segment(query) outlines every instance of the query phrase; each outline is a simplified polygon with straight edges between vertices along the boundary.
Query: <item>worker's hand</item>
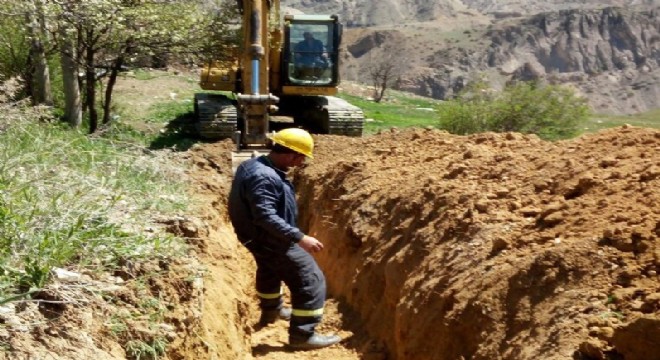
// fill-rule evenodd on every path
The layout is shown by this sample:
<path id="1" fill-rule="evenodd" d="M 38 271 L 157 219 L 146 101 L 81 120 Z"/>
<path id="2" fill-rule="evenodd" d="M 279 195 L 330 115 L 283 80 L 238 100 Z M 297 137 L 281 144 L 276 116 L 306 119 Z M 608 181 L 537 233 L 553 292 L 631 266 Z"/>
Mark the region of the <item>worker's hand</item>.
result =
<path id="1" fill-rule="evenodd" d="M 306 235 L 297 243 L 303 248 L 303 249 L 310 253 L 314 253 L 322 250 L 323 249 L 323 245 L 320 241 L 313 237 Z"/>

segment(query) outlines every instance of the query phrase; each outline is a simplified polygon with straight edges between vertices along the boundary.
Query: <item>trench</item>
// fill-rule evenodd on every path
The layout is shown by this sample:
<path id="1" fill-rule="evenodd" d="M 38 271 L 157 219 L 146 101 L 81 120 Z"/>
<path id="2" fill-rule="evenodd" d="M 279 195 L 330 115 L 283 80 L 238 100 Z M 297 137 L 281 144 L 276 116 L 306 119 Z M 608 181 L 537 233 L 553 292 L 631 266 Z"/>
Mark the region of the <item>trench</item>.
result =
<path id="1" fill-rule="evenodd" d="M 230 143 L 208 144 L 197 149 L 194 175 L 207 210 L 200 217 L 209 229 L 204 253 L 209 269 L 202 322 L 204 344 L 214 346 L 215 359 L 298 359 L 303 358 L 440 360 L 461 359 L 589 359 L 644 358 L 657 339 L 660 309 L 657 304 L 657 222 L 653 216 L 642 217 L 634 227 L 620 222 L 615 232 L 609 219 L 634 219 L 640 214 L 657 214 L 657 193 L 638 189 L 658 189 L 660 178 L 649 175 L 659 146 L 650 157 L 648 144 L 658 144 L 658 132 L 626 128 L 558 144 L 519 134 L 480 134 L 464 138 L 433 130 L 395 131 L 361 139 L 318 135 L 314 161 L 291 174 L 299 198 L 299 227 L 324 243 L 325 249 L 314 256 L 325 274 L 330 295 L 320 332 L 338 332 L 347 339 L 340 345 L 304 355 L 285 349 L 287 322 L 280 321 L 270 327 L 255 332 L 258 313 L 252 280 L 254 268 L 250 255 L 239 245 L 227 223 L 225 199 L 231 182 Z M 636 162 L 619 161 L 617 171 L 645 174 L 643 186 L 635 177 L 613 177 L 595 161 L 604 153 L 631 152 L 632 138 L 639 144 Z M 587 175 L 592 179 L 609 178 L 608 182 L 597 181 L 580 196 L 568 200 L 563 197 Z M 627 241 L 644 243 L 631 253 L 625 245 Z M 603 194 L 617 206 L 603 208 Z M 564 147 L 579 147 L 581 152 L 565 151 Z M 608 242 L 596 241 L 609 233 Z M 613 312 L 622 316 L 603 318 Z M 614 304 L 607 296 L 617 296 Z"/>
<path id="2" fill-rule="evenodd" d="M 321 334 L 339 334 L 344 340 L 339 344 L 327 348 L 301 353 L 288 349 L 286 345 L 288 338 L 288 322 L 281 320 L 262 329 L 256 328 L 259 312 L 253 277 L 256 267 L 250 254 L 237 240 L 227 217 L 226 198 L 231 181 L 231 174 L 226 171 L 230 163 L 225 155 L 231 151 L 226 143 L 204 145 L 192 153 L 193 167 L 190 175 L 194 180 L 195 195 L 198 206 L 196 223 L 188 226 L 196 229 L 197 240 L 193 243 L 207 269 L 204 279 L 204 292 L 200 306 L 201 321 L 197 326 L 197 335 L 184 351 L 178 349 L 179 353 L 184 353 L 183 358 L 234 359 L 275 359 L 282 360 L 312 357 L 327 359 L 349 360 L 370 358 L 374 359 L 385 358 L 384 348 L 371 340 L 363 329 L 359 314 L 354 312 L 329 289 L 322 322 L 317 329 Z M 285 306 L 289 299 L 289 290 L 285 288 Z"/>
<path id="3" fill-rule="evenodd" d="M 209 271 L 212 276 L 206 280 L 202 326 L 208 344 L 213 344 L 208 350 L 212 359 L 236 359 L 251 358 L 284 360 L 291 359 L 300 359 L 301 354 L 286 347 L 288 336 L 288 321 L 280 320 L 264 328 L 257 328 L 256 324 L 259 316 L 258 302 L 254 288 L 253 274 L 256 268 L 251 255 L 238 242 L 230 225 L 222 221 L 218 227 L 210 232 L 210 242 L 207 250 Z M 380 349 L 369 349 L 370 342 L 361 328 L 359 315 L 355 314 L 342 302 L 332 296 L 330 291 L 324 310 L 324 319 L 317 329 L 321 333 L 331 333 L 340 335 L 344 339 L 341 343 L 328 348 L 305 352 L 304 356 L 343 360 L 365 359 L 364 352 L 377 353 Z M 285 304 L 290 299 L 288 290 L 285 288 Z"/>
<path id="4" fill-rule="evenodd" d="M 288 359 L 313 358 L 348 360 L 355 359 L 453 359 L 473 355 L 484 340 L 482 333 L 493 329 L 496 322 L 485 314 L 486 309 L 496 309 L 497 305 L 491 296 L 483 296 L 474 288 L 461 295 L 459 288 L 470 284 L 473 271 L 469 267 L 486 256 L 483 251 L 470 260 L 458 249 L 452 249 L 457 241 L 464 241 L 468 235 L 458 236 L 452 231 L 438 231 L 450 234 L 446 244 L 437 244 L 437 250 L 428 249 L 428 237 L 434 236 L 422 227 L 433 217 L 444 218 L 441 213 L 426 209 L 415 193 L 395 194 L 393 198 L 373 196 L 374 188 L 359 186 L 365 176 L 360 162 L 340 162 L 296 172 L 292 175 L 299 202 L 299 225 L 304 231 L 324 242 L 325 250 L 314 255 L 326 277 L 329 297 L 326 303 L 324 319 L 318 330 L 323 333 L 337 333 L 345 339 L 341 344 L 303 354 L 289 351 L 285 346 L 287 339 L 287 322 L 280 321 L 264 329 L 255 330 L 259 313 L 253 280 L 255 266 L 250 254 L 237 242 L 226 213 L 226 197 L 231 181 L 228 156 L 231 146 L 221 143 L 199 148 L 195 159 L 198 195 L 202 204 L 201 220 L 206 231 L 201 233 L 200 252 L 208 267 L 199 337 L 202 341 L 196 352 L 188 352 L 188 358 L 230 359 Z M 505 288 L 505 278 L 492 280 Z M 457 212 L 450 212 L 445 218 L 459 217 Z M 446 264 L 448 270 L 431 263 Z"/>

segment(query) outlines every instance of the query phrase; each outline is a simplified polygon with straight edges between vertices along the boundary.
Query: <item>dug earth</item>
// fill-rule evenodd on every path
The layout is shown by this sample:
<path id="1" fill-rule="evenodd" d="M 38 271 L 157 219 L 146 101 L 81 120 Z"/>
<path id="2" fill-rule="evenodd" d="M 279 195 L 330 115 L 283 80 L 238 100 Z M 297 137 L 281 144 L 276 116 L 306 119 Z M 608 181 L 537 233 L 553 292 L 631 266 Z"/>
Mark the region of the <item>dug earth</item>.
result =
<path id="1" fill-rule="evenodd" d="M 315 159 L 292 174 L 299 196 L 302 228 L 325 243 L 326 249 L 316 256 L 328 279 L 330 293 L 339 306 L 327 322 L 350 335 L 336 358 L 383 358 L 406 359 L 660 359 L 657 344 L 660 337 L 660 247 L 660 131 L 625 126 L 566 141 L 546 142 L 533 135 L 487 133 L 464 137 L 436 130 L 393 130 L 362 138 L 316 136 Z M 215 208 L 224 213 L 224 196 L 230 183 L 228 143 L 202 145 L 191 152 L 198 165 L 202 187 L 215 189 Z M 261 353 L 259 345 L 252 343 L 252 355 L 277 359 L 296 358 L 285 352 Z M 284 323 L 279 345 L 286 339 Z M 227 236 L 230 245 L 236 241 Z"/>

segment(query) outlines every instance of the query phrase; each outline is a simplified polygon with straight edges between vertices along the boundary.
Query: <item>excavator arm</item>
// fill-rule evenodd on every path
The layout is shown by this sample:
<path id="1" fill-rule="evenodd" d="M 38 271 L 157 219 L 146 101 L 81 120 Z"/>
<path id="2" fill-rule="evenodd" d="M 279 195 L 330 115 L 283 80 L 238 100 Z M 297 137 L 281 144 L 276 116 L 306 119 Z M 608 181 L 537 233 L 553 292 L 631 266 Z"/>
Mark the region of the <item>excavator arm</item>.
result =
<path id="1" fill-rule="evenodd" d="M 269 66 L 270 46 L 269 31 L 271 15 L 274 11 L 279 18 L 279 0 L 244 0 L 237 2 L 243 18 L 243 47 L 244 51 L 241 62 L 243 87 L 242 91 L 237 94 L 239 123 L 244 125 L 239 130 L 236 140 L 238 150 L 250 150 L 254 148 L 263 148 L 266 146 L 270 113 L 277 111 L 276 105 L 280 99 L 270 93 L 269 80 Z"/>

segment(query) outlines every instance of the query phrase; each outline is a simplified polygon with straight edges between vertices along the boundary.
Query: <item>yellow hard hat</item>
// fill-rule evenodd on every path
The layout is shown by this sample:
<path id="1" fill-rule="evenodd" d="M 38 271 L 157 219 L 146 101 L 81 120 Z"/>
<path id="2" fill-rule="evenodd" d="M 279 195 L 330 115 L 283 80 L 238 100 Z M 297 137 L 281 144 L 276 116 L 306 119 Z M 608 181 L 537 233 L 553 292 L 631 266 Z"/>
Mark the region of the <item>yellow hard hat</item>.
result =
<path id="1" fill-rule="evenodd" d="M 275 143 L 288 148 L 306 156 L 311 159 L 313 159 L 313 154 L 314 142 L 312 136 L 305 130 L 298 128 L 288 128 L 279 131 L 271 136 L 270 139 Z"/>

